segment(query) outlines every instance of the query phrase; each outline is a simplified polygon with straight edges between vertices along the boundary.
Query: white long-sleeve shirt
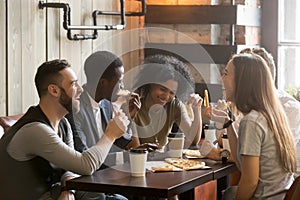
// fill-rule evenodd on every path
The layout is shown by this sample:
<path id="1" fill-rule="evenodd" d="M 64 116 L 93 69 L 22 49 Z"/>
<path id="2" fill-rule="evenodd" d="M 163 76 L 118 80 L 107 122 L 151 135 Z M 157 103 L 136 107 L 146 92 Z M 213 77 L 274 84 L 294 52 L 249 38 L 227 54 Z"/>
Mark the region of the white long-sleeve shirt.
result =
<path id="1" fill-rule="evenodd" d="M 296 146 L 296 151 L 297 169 L 296 176 L 299 176 L 300 174 L 300 102 L 298 101 L 293 97 L 284 91 L 278 90 L 278 96 L 282 104 L 287 116 L 291 131 L 292 131 L 294 137 L 294 141 Z"/>

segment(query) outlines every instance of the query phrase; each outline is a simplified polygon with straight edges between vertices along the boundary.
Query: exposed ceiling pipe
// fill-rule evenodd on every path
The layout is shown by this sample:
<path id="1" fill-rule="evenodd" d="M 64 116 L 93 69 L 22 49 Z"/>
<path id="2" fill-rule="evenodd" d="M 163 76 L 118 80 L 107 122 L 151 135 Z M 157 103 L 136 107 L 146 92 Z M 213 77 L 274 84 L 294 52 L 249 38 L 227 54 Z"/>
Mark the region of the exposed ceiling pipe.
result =
<path id="1" fill-rule="evenodd" d="M 107 11 L 103 11 L 95 10 L 92 15 L 94 24 L 92 25 L 94 26 L 82 25 L 71 25 L 71 9 L 68 3 L 44 3 L 43 1 L 39 1 L 39 8 L 42 9 L 46 7 L 47 8 L 62 8 L 64 13 L 63 14 L 63 26 L 66 31 L 67 29 L 67 38 L 70 40 L 75 40 L 96 39 L 98 36 L 98 30 L 121 30 L 125 28 L 126 24 L 125 19 L 125 15 L 128 16 L 140 16 L 145 15 L 146 9 L 146 5 L 145 0 L 139 0 L 137 1 L 142 1 L 142 11 L 140 12 L 131 12 L 125 13 L 124 4 L 124 0 L 120 0 L 120 4 L 121 10 L 120 12 Z M 121 24 L 115 25 L 97 25 L 97 16 L 100 15 L 118 15 L 120 16 Z M 72 30 L 92 30 L 94 31 L 92 35 L 84 34 L 72 34 Z"/>

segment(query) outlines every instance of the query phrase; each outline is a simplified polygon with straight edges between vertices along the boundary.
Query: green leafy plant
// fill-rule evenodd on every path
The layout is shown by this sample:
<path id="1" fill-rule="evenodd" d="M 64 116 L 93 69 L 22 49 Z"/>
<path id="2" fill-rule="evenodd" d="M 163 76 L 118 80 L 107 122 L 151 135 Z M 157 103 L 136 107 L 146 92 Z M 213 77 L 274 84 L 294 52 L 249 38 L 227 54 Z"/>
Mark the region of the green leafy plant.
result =
<path id="1" fill-rule="evenodd" d="M 288 86 L 290 87 L 286 89 L 286 92 L 293 96 L 295 98 L 299 101 L 300 101 L 300 86 L 290 85 L 292 86 Z"/>

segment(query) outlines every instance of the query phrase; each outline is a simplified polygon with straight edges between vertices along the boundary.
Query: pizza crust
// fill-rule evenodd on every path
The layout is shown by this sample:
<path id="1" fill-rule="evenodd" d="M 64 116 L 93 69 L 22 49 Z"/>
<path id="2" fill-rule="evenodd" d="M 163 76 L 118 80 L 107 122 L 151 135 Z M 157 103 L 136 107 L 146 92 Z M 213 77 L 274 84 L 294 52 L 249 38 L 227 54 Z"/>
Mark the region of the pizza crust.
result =
<path id="1" fill-rule="evenodd" d="M 153 167 L 151 168 L 152 170 L 153 171 L 174 171 L 174 166 L 167 164 L 164 166 Z"/>
<path id="2" fill-rule="evenodd" d="M 209 107 L 209 99 L 208 90 L 204 90 L 204 102 L 203 102 L 205 107 L 207 107 L 205 108 Z"/>
<path id="3" fill-rule="evenodd" d="M 205 162 L 196 160 L 192 160 L 179 158 L 166 158 L 165 161 L 170 164 L 174 166 L 182 169 L 185 170 L 201 169 L 205 167 Z"/>

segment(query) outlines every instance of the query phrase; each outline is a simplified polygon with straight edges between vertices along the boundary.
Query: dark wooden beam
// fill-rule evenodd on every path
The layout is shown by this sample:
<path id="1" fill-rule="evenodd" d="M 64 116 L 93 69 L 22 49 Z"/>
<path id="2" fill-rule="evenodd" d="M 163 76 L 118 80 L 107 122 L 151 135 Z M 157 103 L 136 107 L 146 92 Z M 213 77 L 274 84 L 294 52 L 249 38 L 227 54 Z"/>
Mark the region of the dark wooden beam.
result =
<path id="1" fill-rule="evenodd" d="M 238 47 L 237 45 L 233 46 L 227 45 L 218 45 L 196 44 L 177 44 L 155 43 L 146 43 L 144 51 L 146 56 L 155 54 L 159 54 L 172 55 L 177 57 L 185 62 L 196 63 L 209 63 L 222 64 L 226 64 L 232 55 L 237 52 Z"/>
<path id="2" fill-rule="evenodd" d="M 279 38 L 278 33 L 278 15 L 279 17 L 278 11 L 279 13 L 278 8 L 279 0 L 275 0 L 271 1 L 267 0 L 263 0 L 261 1 L 262 13 L 262 18 L 261 39 L 261 46 L 265 48 L 267 51 L 271 53 L 274 59 L 276 66 L 276 86 L 278 82 L 277 78 L 278 72 L 278 42 Z"/>
<path id="3" fill-rule="evenodd" d="M 194 6 L 180 5 L 173 6 L 157 5 L 148 5 L 146 14 L 145 19 L 145 23 L 173 24 L 230 24 L 250 26 L 260 26 L 260 19 L 261 13 L 260 8 L 253 7 L 241 5 L 208 5 Z"/>

